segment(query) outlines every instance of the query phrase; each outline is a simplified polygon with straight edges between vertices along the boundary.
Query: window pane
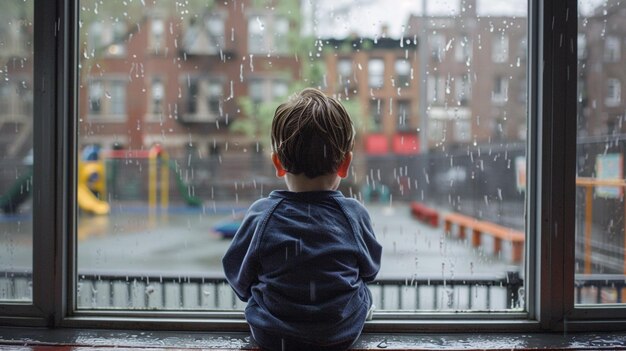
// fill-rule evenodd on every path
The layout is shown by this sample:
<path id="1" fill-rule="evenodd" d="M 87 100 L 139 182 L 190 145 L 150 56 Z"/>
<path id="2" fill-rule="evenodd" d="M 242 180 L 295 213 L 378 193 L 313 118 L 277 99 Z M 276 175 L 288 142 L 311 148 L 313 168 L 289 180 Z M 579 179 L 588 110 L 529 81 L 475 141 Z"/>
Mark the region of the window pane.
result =
<path id="1" fill-rule="evenodd" d="M 33 0 L 13 0 L 3 2 L 0 14 L 0 86 L 0 302 L 13 301 L 32 301 L 32 252 L 33 248 L 32 221 L 32 207 L 31 194 L 33 190 L 32 178 L 33 158 L 33 37 L 34 30 L 33 19 Z"/>
<path id="2" fill-rule="evenodd" d="M 383 268 L 371 288 L 378 310 L 463 311 L 524 309 L 523 271 L 525 179 L 526 98 L 522 91 L 526 85 L 526 4 L 478 7 L 474 1 L 464 1 L 465 9 L 437 5 L 424 17 L 418 2 L 391 12 L 387 1 L 346 2 L 338 12 L 336 1 L 324 0 L 310 2 L 276 1 L 270 7 L 260 2 L 246 2 L 245 9 L 228 1 L 150 1 L 80 0 L 79 128 L 77 257 L 78 285 L 75 298 L 80 309 L 170 309 L 225 310 L 244 307 L 225 283 L 221 260 L 249 205 L 272 190 L 286 188 L 270 163 L 269 129 L 275 109 L 291 94 L 305 87 L 316 87 L 340 99 L 354 120 L 357 136 L 350 174 L 339 187 L 343 194 L 363 202 L 371 214 L 378 239 L 384 246 Z M 493 64 L 494 50 L 498 50 L 498 64 Z"/>
<path id="3" fill-rule="evenodd" d="M 578 35 L 578 87 L 577 154 L 576 249 L 576 262 L 575 299 L 578 304 L 624 303 L 623 283 L 626 272 L 626 238 L 624 190 L 626 186 L 624 171 L 624 151 L 626 145 L 624 119 L 626 115 L 626 108 L 623 85 L 626 80 L 626 63 L 623 51 L 626 38 L 626 3 L 613 0 L 601 2 L 586 0 L 579 0 Z"/>

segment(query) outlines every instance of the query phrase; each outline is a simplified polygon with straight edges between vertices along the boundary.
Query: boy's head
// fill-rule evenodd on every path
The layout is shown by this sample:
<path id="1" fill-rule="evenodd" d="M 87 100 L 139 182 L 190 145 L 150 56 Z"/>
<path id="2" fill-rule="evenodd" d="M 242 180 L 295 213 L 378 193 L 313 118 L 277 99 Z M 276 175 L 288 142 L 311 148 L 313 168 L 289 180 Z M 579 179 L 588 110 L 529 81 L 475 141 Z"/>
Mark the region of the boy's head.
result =
<path id="1" fill-rule="evenodd" d="M 273 150 L 285 171 L 296 175 L 303 174 L 310 179 L 323 175 L 337 173 L 340 166 L 352 149 L 354 141 L 354 128 L 347 112 L 340 102 L 316 89 L 307 88 L 291 97 L 277 108 L 272 123 L 271 139 Z"/>

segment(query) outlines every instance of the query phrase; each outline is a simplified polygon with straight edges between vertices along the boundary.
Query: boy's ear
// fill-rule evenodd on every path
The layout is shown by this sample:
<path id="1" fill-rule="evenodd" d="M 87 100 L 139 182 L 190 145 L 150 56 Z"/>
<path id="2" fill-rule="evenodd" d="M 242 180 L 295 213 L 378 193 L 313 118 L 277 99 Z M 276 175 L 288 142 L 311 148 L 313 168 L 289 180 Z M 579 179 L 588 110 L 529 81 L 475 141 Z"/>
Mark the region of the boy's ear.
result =
<path id="1" fill-rule="evenodd" d="M 278 157 L 277 153 L 273 152 L 272 152 L 271 156 L 272 162 L 276 170 L 276 176 L 280 178 L 281 177 L 282 177 L 286 174 L 286 170 L 283 167 Z"/>
<path id="2" fill-rule="evenodd" d="M 338 176 L 342 178 L 346 178 L 348 174 L 349 168 L 352 160 L 352 156 L 353 156 L 352 152 L 348 152 L 345 156 L 338 169 L 337 174 Z"/>

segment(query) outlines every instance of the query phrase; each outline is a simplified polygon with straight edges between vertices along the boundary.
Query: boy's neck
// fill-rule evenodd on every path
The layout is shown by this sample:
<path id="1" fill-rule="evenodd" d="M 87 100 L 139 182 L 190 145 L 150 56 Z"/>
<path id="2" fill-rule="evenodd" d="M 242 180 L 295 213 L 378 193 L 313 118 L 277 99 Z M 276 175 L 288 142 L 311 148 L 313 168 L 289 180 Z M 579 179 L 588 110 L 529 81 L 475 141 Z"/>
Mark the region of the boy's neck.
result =
<path id="1" fill-rule="evenodd" d="M 333 190 L 337 190 L 341 178 L 336 173 L 332 174 L 324 175 L 313 178 L 309 178 L 302 174 L 295 175 L 287 172 L 284 177 L 288 189 L 293 192 L 323 191 Z"/>

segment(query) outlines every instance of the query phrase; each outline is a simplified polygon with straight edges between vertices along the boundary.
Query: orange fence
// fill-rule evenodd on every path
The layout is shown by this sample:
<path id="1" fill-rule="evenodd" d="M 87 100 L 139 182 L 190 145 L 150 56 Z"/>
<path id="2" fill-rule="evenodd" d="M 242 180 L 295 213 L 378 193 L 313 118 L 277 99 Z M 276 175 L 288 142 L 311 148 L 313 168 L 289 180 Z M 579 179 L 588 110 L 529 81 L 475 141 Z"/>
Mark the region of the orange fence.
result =
<path id="1" fill-rule="evenodd" d="M 592 262 L 591 258 L 592 252 L 592 246 L 591 242 L 592 232 L 593 208 L 593 189 L 597 186 L 626 188 L 626 181 L 622 179 L 608 179 L 586 178 L 581 177 L 576 179 L 576 186 L 585 188 L 585 209 L 584 232 L 584 274 L 592 274 L 591 266 Z M 626 256 L 626 224 L 624 227 L 624 252 Z M 624 273 L 626 274 L 626 259 L 624 259 L 623 268 Z M 624 207 L 624 218 L 626 218 L 626 204 Z"/>
<path id="2" fill-rule="evenodd" d="M 481 236 L 484 234 L 494 237 L 494 246 L 493 251 L 496 255 L 502 251 L 502 241 L 510 241 L 512 245 L 512 262 L 522 262 L 525 237 L 523 232 L 519 231 L 486 221 L 481 220 L 457 213 L 450 213 L 444 216 L 444 230 L 446 234 L 451 234 L 452 225 L 458 226 L 458 235 L 460 239 L 465 239 L 466 235 L 466 229 L 472 230 L 472 247 L 479 247 L 481 244 Z"/>

